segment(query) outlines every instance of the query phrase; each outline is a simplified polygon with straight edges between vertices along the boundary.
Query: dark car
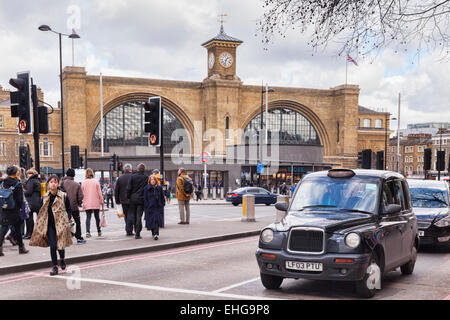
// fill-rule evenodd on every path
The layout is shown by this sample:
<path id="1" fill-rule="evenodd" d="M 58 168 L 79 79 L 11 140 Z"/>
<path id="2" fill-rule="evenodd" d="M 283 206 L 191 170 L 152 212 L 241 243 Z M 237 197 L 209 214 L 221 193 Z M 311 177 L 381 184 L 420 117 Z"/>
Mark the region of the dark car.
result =
<path id="1" fill-rule="evenodd" d="M 422 245 L 442 244 L 450 246 L 450 223 L 449 186 L 445 181 L 417 180 L 408 179 L 413 209 L 418 221 L 420 244 Z"/>
<path id="2" fill-rule="evenodd" d="M 235 207 L 242 203 L 244 194 L 251 194 L 255 196 L 255 204 L 264 204 L 269 205 L 277 203 L 277 198 L 278 194 L 274 194 L 270 192 L 263 188 L 257 187 L 243 187 L 227 193 L 225 198 L 227 202 L 231 202 Z"/>
<path id="3" fill-rule="evenodd" d="M 288 212 L 281 222 L 272 224 L 262 230 L 260 234 L 259 247 L 256 253 L 262 284 L 269 289 L 278 289 L 284 278 L 299 278 L 340 281 L 354 281 L 357 292 L 364 297 L 372 297 L 377 289 L 381 289 L 382 274 L 400 267 L 403 274 L 411 274 L 414 270 L 419 242 L 417 220 L 412 209 L 408 184 L 402 175 L 390 171 L 333 169 L 306 175 L 297 187 L 290 204 L 276 203 L 277 209 Z"/>

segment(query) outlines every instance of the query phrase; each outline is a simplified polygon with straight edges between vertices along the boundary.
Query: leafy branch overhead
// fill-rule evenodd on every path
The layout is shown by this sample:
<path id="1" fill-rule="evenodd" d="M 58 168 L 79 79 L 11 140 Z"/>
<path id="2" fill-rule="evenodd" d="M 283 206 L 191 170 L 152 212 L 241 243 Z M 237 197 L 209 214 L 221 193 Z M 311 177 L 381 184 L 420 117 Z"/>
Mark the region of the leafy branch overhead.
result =
<path id="1" fill-rule="evenodd" d="M 356 53 L 363 56 L 386 47 L 392 47 L 397 51 L 411 51 L 418 52 L 440 48 L 440 55 L 447 55 L 449 51 L 449 26 L 450 0 L 304 0 L 263 0 L 264 16 L 258 21 L 258 30 L 263 34 L 263 41 L 266 45 L 273 41 L 277 34 L 286 37 L 288 30 L 294 29 L 308 35 L 309 39 L 308 43 L 315 51 L 320 48 L 326 49 L 327 46 L 336 43 L 338 47 L 336 54 Z"/>

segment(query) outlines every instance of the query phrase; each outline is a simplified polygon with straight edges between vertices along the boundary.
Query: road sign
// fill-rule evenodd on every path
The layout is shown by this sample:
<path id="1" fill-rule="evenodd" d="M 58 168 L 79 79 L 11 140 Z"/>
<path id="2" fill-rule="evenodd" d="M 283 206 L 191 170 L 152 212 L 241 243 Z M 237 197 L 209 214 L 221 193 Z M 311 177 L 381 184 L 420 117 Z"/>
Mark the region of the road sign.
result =
<path id="1" fill-rule="evenodd" d="M 156 142 L 157 138 L 155 134 L 150 134 L 149 139 L 150 145 L 154 145 Z"/>
<path id="2" fill-rule="evenodd" d="M 206 163 L 210 158 L 210 154 L 207 152 L 202 152 L 200 156 L 200 159 L 202 163 Z"/>
<path id="3" fill-rule="evenodd" d="M 264 173 L 264 164 L 258 164 L 257 167 L 257 173 L 261 174 Z"/>
<path id="4" fill-rule="evenodd" d="M 27 125 L 27 121 L 23 119 L 19 121 L 19 130 L 21 133 L 26 132 L 28 126 Z"/>

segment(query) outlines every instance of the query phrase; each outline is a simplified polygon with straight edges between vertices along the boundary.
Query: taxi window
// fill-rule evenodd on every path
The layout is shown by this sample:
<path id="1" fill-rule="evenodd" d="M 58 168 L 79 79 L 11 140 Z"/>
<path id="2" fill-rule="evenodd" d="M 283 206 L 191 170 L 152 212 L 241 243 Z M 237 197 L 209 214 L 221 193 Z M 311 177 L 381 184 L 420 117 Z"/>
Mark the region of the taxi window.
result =
<path id="1" fill-rule="evenodd" d="M 390 181 L 386 181 L 383 185 L 383 190 L 382 199 L 384 207 L 387 207 L 387 205 L 394 204 L 398 204 L 402 206 L 402 210 L 405 210 L 406 206 L 405 205 L 405 201 L 403 191 L 402 184 L 400 180 L 388 180 Z"/>

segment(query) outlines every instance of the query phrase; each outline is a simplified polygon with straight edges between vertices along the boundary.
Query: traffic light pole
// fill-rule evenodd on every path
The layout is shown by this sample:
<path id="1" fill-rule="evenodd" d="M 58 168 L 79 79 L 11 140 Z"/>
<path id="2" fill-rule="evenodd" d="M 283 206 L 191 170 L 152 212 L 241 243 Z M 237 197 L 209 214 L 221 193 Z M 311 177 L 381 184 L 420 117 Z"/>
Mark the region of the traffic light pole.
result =
<path id="1" fill-rule="evenodd" d="M 34 161 L 35 169 L 39 174 L 40 172 L 40 168 L 39 137 L 40 139 L 39 130 L 38 109 L 38 101 L 36 85 L 33 84 L 33 80 L 31 77 L 31 93 L 33 108 L 32 107 L 33 113 L 33 120 L 34 124 L 33 128 L 34 130 L 33 134 L 34 142 Z"/>
<path id="2" fill-rule="evenodd" d="M 161 184 L 162 188 L 164 185 L 165 180 L 164 163 L 164 151 L 163 126 L 163 109 L 161 106 L 160 113 L 160 138 L 159 136 L 160 142 L 160 170 L 161 168 L 160 174 L 162 175 Z"/>

